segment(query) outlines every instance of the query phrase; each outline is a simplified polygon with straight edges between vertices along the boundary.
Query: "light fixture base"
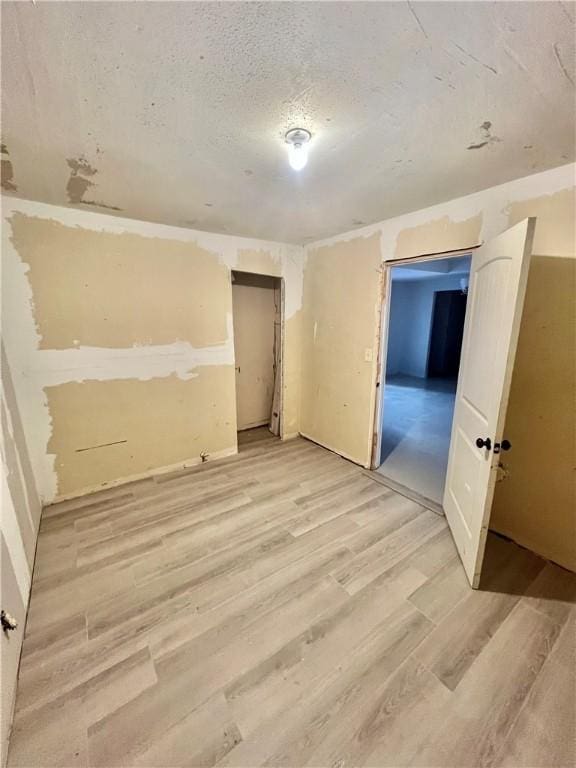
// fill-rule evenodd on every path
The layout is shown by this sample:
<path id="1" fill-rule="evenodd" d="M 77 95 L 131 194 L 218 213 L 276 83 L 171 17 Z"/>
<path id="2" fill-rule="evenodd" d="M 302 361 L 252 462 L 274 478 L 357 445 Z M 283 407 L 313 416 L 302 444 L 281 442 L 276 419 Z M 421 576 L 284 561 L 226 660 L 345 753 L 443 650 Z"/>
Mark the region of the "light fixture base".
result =
<path id="1" fill-rule="evenodd" d="M 288 131 L 285 135 L 285 142 L 294 146 L 301 146 L 309 142 L 311 138 L 311 134 L 308 130 L 300 128 L 295 128 Z"/>

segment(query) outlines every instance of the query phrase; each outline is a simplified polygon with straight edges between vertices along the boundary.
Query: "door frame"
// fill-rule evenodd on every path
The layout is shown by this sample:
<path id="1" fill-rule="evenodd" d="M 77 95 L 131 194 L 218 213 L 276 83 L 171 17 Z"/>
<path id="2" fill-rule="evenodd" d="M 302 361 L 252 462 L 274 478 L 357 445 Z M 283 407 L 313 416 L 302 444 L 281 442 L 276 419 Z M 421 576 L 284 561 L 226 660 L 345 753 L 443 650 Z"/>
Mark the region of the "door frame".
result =
<path id="1" fill-rule="evenodd" d="M 467 248 L 398 259 L 386 259 L 382 262 L 379 300 L 380 308 L 380 314 L 377 326 L 377 336 L 376 343 L 377 351 L 376 376 L 373 387 L 375 402 L 372 427 L 370 463 L 370 469 L 375 471 L 380 465 L 379 459 L 381 450 L 383 405 L 388 347 L 388 335 L 392 287 L 391 269 L 398 266 L 424 262 L 455 258 L 471 254 L 483 244 L 481 243 Z"/>
<path id="2" fill-rule="evenodd" d="M 279 426 L 279 439 L 284 440 L 284 392 L 285 370 L 285 280 L 283 276 L 241 269 L 234 267 L 229 270 L 230 282 L 230 305 L 232 309 L 231 315 L 232 323 L 232 344 L 234 352 L 234 370 L 236 367 L 236 355 L 234 329 L 234 318 L 232 292 L 233 280 L 233 273 L 239 273 L 251 276 L 268 278 L 275 281 L 274 291 L 279 290 L 280 301 L 279 312 L 280 316 L 279 333 L 279 355 L 280 359 L 277 373 L 279 381 L 274 383 L 275 389 L 278 388 Z M 234 378 L 234 397 L 236 402 L 236 375 Z M 238 432 L 236 424 L 236 450 L 238 450 L 237 436 Z M 235 412 L 237 417 L 237 408 L 235 405 Z"/>

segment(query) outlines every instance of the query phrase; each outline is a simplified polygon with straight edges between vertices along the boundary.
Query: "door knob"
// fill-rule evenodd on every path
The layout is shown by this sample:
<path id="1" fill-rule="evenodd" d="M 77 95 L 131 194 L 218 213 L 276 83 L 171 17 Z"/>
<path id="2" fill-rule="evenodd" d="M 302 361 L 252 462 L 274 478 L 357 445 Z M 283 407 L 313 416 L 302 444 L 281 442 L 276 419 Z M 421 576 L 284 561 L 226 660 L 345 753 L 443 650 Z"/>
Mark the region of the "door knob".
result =
<path id="1" fill-rule="evenodd" d="M 505 439 L 500 443 L 495 443 L 494 448 L 494 452 L 498 454 L 501 450 L 504 451 L 508 451 L 512 447 L 510 442 L 506 439 Z"/>
<path id="2" fill-rule="evenodd" d="M 480 437 L 476 439 L 476 446 L 479 448 L 485 447 L 488 450 L 490 450 L 492 446 L 491 440 L 489 437 L 485 439 L 481 439 Z"/>

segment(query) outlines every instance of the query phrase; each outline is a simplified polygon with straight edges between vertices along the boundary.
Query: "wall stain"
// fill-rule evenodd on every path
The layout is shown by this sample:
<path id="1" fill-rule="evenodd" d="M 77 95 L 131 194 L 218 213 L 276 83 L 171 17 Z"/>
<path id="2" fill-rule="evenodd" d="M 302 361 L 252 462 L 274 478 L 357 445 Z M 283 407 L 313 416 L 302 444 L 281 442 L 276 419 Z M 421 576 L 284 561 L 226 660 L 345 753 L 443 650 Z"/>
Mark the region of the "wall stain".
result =
<path id="1" fill-rule="evenodd" d="M 95 184 L 89 177 L 93 176 L 97 173 L 97 169 L 93 168 L 83 156 L 76 158 L 68 158 L 67 163 L 70 169 L 70 175 L 66 189 L 68 197 L 68 201 L 73 204 L 79 204 L 84 202 L 83 197 L 87 190 Z"/>
<path id="2" fill-rule="evenodd" d="M 83 197 L 89 189 L 95 186 L 95 182 L 90 178 L 96 175 L 98 171 L 89 163 L 85 157 L 81 156 L 75 158 L 67 158 L 67 163 L 70 169 L 70 176 L 66 188 L 69 202 L 77 205 L 82 204 L 117 211 L 123 210 L 116 206 L 110 205 L 104 202 L 95 200 L 87 200 Z M 101 153 L 100 148 L 97 148 L 97 154 Z"/>
<path id="3" fill-rule="evenodd" d="M 2 189 L 6 191 L 13 192 L 17 192 L 17 187 L 14 181 L 14 174 L 12 162 L 6 157 L 2 158 L 0 167 L 1 185 Z M 9 154 L 8 150 L 5 144 L 1 143 L 1 154 L 8 156 Z"/>
<path id="4" fill-rule="evenodd" d="M 492 126 L 491 122 L 487 120 L 483 122 L 480 128 L 483 134 L 482 140 L 478 142 L 470 144 L 467 148 L 467 150 L 473 150 L 480 149 L 486 146 L 494 143 L 498 143 L 502 141 L 499 137 L 492 135 L 491 130 Z"/>

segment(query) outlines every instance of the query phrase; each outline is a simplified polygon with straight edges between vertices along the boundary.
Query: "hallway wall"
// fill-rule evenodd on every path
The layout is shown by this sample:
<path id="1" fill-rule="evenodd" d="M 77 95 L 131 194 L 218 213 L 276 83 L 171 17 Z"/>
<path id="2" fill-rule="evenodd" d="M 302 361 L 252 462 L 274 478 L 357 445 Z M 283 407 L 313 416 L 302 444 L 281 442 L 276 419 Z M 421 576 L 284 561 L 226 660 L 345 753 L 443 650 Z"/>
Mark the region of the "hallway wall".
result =
<path id="1" fill-rule="evenodd" d="M 431 331 L 435 292 L 443 290 L 459 290 L 462 275 L 446 275 L 441 277 L 409 281 L 393 280 L 390 310 L 390 319 L 388 335 L 388 353 L 386 375 L 402 374 L 422 378 L 426 378 L 430 335 Z"/>

